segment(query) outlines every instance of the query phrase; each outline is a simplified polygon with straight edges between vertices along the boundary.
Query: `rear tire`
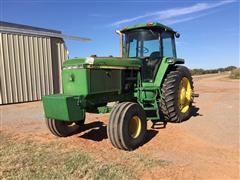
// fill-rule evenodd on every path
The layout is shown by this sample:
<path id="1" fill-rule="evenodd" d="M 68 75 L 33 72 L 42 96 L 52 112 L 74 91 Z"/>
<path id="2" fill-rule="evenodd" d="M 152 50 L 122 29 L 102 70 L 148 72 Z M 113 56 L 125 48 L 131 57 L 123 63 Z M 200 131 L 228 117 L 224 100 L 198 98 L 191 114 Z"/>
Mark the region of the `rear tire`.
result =
<path id="1" fill-rule="evenodd" d="M 81 125 L 78 124 L 74 122 L 65 121 L 53 119 L 46 119 L 46 123 L 48 128 L 53 135 L 60 137 L 65 137 L 78 133 L 80 129 Z"/>
<path id="2" fill-rule="evenodd" d="M 140 146 L 143 142 L 145 137 L 147 125 L 146 117 L 145 113 L 143 109 L 139 104 L 130 102 L 125 102 L 119 104 L 112 110 L 107 128 L 108 137 L 113 145 L 115 147 L 119 149 L 128 150 L 128 151 L 133 150 Z"/>
<path id="3" fill-rule="evenodd" d="M 193 99 L 192 100 L 193 83 L 190 71 L 186 67 L 182 66 L 178 66 L 173 70 L 168 73 L 165 79 L 161 89 L 162 95 L 162 100 L 160 104 L 162 112 L 166 121 L 171 122 L 180 122 L 190 118 L 191 116 L 192 107 L 192 103 Z"/>

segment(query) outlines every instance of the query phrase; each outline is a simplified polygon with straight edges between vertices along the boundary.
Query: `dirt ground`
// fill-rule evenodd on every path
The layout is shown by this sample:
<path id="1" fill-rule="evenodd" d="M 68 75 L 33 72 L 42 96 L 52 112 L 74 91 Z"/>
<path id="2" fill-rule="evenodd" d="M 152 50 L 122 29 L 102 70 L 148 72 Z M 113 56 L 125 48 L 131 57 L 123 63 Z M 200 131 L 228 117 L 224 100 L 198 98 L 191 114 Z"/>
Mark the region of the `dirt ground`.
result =
<path id="1" fill-rule="evenodd" d="M 194 77 L 195 92 L 200 94 L 200 97 L 195 99 L 195 111 L 192 117 L 187 121 L 180 123 L 168 123 L 165 129 L 161 125 L 151 128 L 151 122 L 148 122 L 148 130 L 145 144 L 133 152 L 127 152 L 118 150 L 112 147 L 106 133 L 106 126 L 109 114 L 101 115 L 87 114 L 86 125 L 79 134 L 66 138 L 57 138 L 50 134 L 45 125 L 42 106 L 41 102 L 26 103 L 0 106 L 1 132 L 10 134 L 20 139 L 31 139 L 38 142 L 60 141 L 66 144 L 66 148 L 82 149 L 88 152 L 96 158 L 102 161 L 113 161 L 127 165 L 128 159 L 139 154 L 156 159 L 161 159 L 170 162 L 171 166 L 159 167 L 150 167 L 146 169 L 139 169 L 139 179 L 240 179 L 240 143 L 239 139 L 240 135 L 239 126 L 240 117 L 239 113 L 240 105 L 240 80 L 231 80 L 226 77 L 228 75 L 212 75 L 210 76 Z"/>

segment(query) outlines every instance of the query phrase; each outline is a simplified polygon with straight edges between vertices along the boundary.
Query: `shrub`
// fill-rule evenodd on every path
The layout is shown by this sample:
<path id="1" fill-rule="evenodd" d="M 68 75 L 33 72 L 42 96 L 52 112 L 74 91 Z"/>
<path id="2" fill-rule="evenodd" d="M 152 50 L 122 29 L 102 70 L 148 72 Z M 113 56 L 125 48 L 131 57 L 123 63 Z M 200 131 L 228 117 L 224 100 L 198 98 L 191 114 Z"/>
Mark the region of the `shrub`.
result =
<path id="1" fill-rule="evenodd" d="M 235 79 L 240 79 L 240 68 L 238 68 L 233 70 L 232 70 L 230 74 L 230 78 Z"/>

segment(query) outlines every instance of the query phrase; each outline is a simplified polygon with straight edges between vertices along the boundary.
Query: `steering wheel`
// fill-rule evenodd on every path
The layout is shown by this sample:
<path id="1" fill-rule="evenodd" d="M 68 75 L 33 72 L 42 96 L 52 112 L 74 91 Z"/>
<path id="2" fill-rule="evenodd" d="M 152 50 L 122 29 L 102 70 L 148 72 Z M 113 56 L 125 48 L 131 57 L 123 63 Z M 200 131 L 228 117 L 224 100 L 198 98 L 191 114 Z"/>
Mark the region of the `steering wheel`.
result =
<path id="1" fill-rule="evenodd" d="M 143 51 L 144 53 L 148 53 L 149 51 L 149 49 L 145 47 L 143 47 Z M 138 47 L 138 49 L 141 49 L 141 47 Z"/>

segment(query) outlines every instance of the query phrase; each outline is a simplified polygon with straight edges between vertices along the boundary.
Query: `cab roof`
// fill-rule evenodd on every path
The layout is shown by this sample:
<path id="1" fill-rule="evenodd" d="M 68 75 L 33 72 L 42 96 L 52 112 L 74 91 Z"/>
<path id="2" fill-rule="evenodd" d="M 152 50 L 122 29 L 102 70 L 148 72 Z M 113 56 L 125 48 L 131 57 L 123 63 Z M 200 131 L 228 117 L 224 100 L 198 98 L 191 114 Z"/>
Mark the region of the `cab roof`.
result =
<path id="1" fill-rule="evenodd" d="M 175 31 L 171 28 L 160 23 L 156 22 L 150 22 L 148 23 L 136 24 L 136 25 L 124 27 L 121 31 L 122 33 L 126 33 L 125 32 L 137 29 L 161 29 L 167 31 L 169 31 L 173 33 L 176 33 L 176 31 Z"/>

